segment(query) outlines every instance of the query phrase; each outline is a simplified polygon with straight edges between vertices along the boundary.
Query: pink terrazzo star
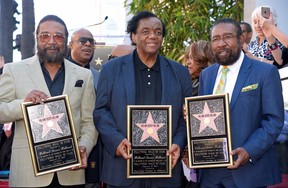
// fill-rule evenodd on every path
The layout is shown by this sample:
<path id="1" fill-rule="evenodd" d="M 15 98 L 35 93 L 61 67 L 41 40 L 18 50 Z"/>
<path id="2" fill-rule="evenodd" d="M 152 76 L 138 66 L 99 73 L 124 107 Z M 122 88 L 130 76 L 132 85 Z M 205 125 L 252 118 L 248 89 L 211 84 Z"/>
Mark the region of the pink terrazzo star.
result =
<path id="1" fill-rule="evenodd" d="M 159 136 L 158 138 L 158 133 L 157 133 L 160 128 L 164 125 L 166 124 L 162 123 L 154 123 L 151 112 L 149 112 L 148 119 L 147 117 L 146 123 L 138 123 L 136 124 L 139 128 L 143 130 L 143 132 L 142 137 L 140 142 L 142 142 L 148 138 L 149 137 L 151 137 L 159 143 L 160 143 Z"/>
<path id="2" fill-rule="evenodd" d="M 201 121 L 199 131 L 200 134 L 206 127 L 209 127 L 216 131 L 218 131 L 218 128 L 217 130 L 214 120 L 223 112 L 213 112 L 211 113 L 209 108 L 207 102 L 205 102 L 204 109 L 202 114 L 192 114 L 194 117 Z"/>
<path id="3" fill-rule="evenodd" d="M 44 116 L 40 118 L 32 120 L 42 125 L 43 126 L 42 135 L 42 139 L 48 134 L 51 129 L 54 130 L 59 133 L 63 134 L 63 133 L 57 122 L 64 114 L 64 113 L 57 114 L 53 115 L 47 105 L 44 105 Z"/>

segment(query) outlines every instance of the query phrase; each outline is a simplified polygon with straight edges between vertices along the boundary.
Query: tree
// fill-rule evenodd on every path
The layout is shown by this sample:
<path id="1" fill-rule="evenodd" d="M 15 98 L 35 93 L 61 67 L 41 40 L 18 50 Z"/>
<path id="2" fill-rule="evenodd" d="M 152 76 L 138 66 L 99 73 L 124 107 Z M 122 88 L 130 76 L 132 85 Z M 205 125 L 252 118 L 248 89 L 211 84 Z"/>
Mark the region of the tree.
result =
<path id="1" fill-rule="evenodd" d="M 5 59 L 5 62 L 12 62 L 13 60 L 13 32 L 16 26 L 15 25 L 16 22 L 15 21 L 13 15 L 14 14 L 13 9 L 13 1 L 9 0 L 8 1 L 4 0 L 1 0 L 0 3 L 0 55 L 3 55 Z"/>
<path id="2" fill-rule="evenodd" d="M 21 43 L 20 47 L 22 59 L 24 59 L 32 56 L 36 53 L 34 51 L 35 43 L 35 37 L 34 33 L 35 29 L 35 23 L 34 8 L 30 8 L 33 7 L 34 7 L 34 1 L 32 0 L 22 0 L 22 25 L 22 30 Z"/>
<path id="3" fill-rule="evenodd" d="M 130 0 L 125 0 L 125 7 L 130 7 L 130 13 L 134 14 L 142 10 L 147 10 L 152 12 L 158 16 L 164 23 L 167 31 L 161 51 L 161 53 L 170 58 L 176 60 L 183 54 L 187 43 L 198 40 L 209 40 L 210 29 L 217 19 L 225 17 L 230 17 L 240 21 L 243 19 L 243 14 L 244 0 Z"/>

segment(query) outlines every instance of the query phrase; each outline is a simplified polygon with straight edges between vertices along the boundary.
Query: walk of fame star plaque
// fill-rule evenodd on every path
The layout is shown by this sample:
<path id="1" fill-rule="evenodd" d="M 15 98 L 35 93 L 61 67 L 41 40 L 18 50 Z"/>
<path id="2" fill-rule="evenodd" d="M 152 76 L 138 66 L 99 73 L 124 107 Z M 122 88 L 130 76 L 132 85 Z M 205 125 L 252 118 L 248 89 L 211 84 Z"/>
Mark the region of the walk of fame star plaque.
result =
<path id="1" fill-rule="evenodd" d="M 230 156 L 231 146 L 230 117 L 229 104 L 229 99 L 228 92 L 224 94 L 210 95 L 193 97 L 185 98 L 185 104 L 187 112 L 186 120 L 187 130 L 188 153 L 189 157 L 189 164 L 190 168 L 202 168 L 225 167 L 233 164 L 232 154 Z"/>
<path id="2" fill-rule="evenodd" d="M 147 178 L 172 177 L 172 164 L 171 157 L 165 155 L 171 146 L 171 105 L 128 105 L 127 108 L 127 137 L 128 141 L 132 143 L 132 150 L 127 152 L 129 155 L 132 154 L 132 158 L 127 160 L 127 178 Z"/>
<path id="3" fill-rule="evenodd" d="M 25 102 L 21 104 L 24 117 L 25 124 L 34 170 L 35 176 L 37 176 L 62 170 L 81 165 L 81 160 L 76 136 L 74 128 L 73 120 L 68 97 L 67 95 L 60 95 L 62 96 L 52 97 L 49 98 L 41 104 L 34 104 L 31 102 Z"/>

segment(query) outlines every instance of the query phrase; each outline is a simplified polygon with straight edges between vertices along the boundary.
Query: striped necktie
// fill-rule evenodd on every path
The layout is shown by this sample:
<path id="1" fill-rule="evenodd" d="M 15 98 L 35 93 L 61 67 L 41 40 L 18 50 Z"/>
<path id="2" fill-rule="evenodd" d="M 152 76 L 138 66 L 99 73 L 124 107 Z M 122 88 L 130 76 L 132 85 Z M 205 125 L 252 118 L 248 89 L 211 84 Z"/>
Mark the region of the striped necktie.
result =
<path id="1" fill-rule="evenodd" d="M 223 66 L 222 71 L 221 69 L 222 73 L 219 83 L 215 92 L 215 94 L 220 94 L 224 92 L 225 91 L 225 87 L 227 78 L 227 73 L 229 70 L 230 69 L 226 66 Z"/>

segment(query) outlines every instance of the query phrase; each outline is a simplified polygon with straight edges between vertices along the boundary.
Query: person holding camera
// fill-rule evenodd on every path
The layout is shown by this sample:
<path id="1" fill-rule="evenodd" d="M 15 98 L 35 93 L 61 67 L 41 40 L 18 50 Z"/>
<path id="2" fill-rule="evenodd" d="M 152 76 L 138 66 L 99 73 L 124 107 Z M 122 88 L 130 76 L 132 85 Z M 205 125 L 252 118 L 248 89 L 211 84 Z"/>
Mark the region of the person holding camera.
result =
<path id="1" fill-rule="evenodd" d="M 282 68 L 286 63 L 287 65 L 287 61 L 282 58 L 282 54 L 285 47 L 281 43 L 276 36 L 274 36 L 272 32 L 268 31 L 264 26 L 263 28 L 263 22 L 268 19 L 269 19 L 271 13 L 272 19 L 273 17 L 275 28 L 277 25 L 277 15 L 275 9 L 269 6 L 264 6 L 262 7 L 258 7 L 253 11 L 252 16 L 252 24 L 253 28 L 257 35 L 255 40 L 250 42 L 250 43 L 245 51 L 247 55 L 254 59 L 256 59 L 266 63 L 272 64 L 276 66 L 278 68 Z"/>

